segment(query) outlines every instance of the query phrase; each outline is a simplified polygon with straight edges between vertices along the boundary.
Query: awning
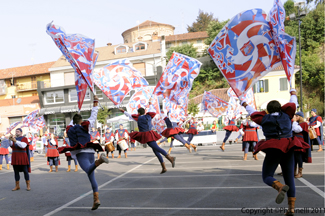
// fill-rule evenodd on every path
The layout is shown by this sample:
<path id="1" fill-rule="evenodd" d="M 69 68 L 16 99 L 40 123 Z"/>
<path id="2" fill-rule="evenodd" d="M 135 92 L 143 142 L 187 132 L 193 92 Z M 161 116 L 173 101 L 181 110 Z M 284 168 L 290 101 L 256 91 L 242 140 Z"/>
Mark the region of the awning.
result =
<path id="1" fill-rule="evenodd" d="M 130 121 L 128 117 L 123 114 L 123 115 L 112 118 L 107 120 L 107 123 L 119 122 Z"/>
<path id="2" fill-rule="evenodd" d="M 92 105 L 90 104 L 83 104 L 81 110 L 79 111 L 88 111 L 92 109 Z"/>
<path id="3" fill-rule="evenodd" d="M 78 110 L 77 106 L 75 105 L 71 105 L 73 106 L 62 106 L 61 109 L 61 113 L 62 113 L 77 112 Z"/>
<path id="4" fill-rule="evenodd" d="M 46 108 L 44 114 L 47 115 L 51 114 L 60 113 L 60 107 L 52 107 L 50 108 Z"/>

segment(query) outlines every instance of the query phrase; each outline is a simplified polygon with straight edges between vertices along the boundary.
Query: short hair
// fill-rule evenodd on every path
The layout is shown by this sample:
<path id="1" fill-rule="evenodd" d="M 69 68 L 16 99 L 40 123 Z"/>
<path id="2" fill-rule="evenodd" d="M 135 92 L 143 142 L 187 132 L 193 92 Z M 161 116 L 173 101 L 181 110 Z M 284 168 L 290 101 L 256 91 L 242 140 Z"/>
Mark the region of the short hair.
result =
<path id="1" fill-rule="evenodd" d="M 281 110 L 281 105 L 277 100 L 274 100 L 270 101 L 267 105 L 267 109 L 268 113 L 280 112 Z"/>
<path id="2" fill-rule="evenodd" d="M 80 122 L 81 120 L 82 122 L 82 116 L 79 114 L 75 114 L 73 117 L 73 124 L 79 124 Z"/>
<path id="3" fill-rule="evenodd" d="M 141 115 L 145 114 L 145 109 L 141 107 L 141 108 L 138 109 L 138 113 Z"/>

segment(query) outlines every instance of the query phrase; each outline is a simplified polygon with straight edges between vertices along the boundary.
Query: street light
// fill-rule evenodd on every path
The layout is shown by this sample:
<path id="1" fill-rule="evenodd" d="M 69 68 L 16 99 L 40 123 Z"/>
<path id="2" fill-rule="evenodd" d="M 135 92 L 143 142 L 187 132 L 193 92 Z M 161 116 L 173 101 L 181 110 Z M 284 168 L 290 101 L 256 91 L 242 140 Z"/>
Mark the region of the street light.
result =
<path id="1" fill-rule="evenodd" d="M 302 17 L 306 16 L 306 12 L 300 10 L 300 7 L 304 7 L 305 6 L 305 2 L 297 2 L 293 4 L 295 5 L 293 6 L 298 7 L 298 15 L 297 17 L 295 13 L 289 15 L 286 19 L 289 20 L 298 20 L 299 38 L 299 50 L 300 68 L 300 109 L 301 113 L 303 110 L 303 106 L 302 91 L 302 69 L 301 52 L 301 30 L 300 32 L 301 18 L 304 18 Z"/>

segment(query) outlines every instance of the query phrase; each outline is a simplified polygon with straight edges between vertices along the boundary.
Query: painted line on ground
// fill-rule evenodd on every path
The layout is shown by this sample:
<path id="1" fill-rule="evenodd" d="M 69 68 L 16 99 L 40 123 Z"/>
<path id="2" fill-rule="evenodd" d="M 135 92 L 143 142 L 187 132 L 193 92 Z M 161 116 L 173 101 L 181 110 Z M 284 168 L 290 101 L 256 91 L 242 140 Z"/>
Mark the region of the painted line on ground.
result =
<path id="1" fill-rule="evenodd" d="M 114 188 L 102 189 L 100 190 L 109 191 L 124 191 L 141 190 L 204 190 L 223 189 L 256 189 L 261 188 L 259 189 L 272 188 L 269 186 L 250 186 L 246 187 L 192 187 L 174 188 Z M 307 188 L 310 186 L 296 186 L 296 188 Z M 316 187 L 324 187 L 324 185 L 319 185 Z"/>
<path id="2" fill-rule="evenodd" d="M 92 189 L 91 191 L 88 192 L 69 202 L 63 205 L 44 215 L 45 216 L 49 216 L 54 214 L 60 211 L 65 208 L 66 208 L 72 204 L 80 200 L 93 193 Z M 98 189 L 100 189 L 120 178 L 131 172 L 145 164 L 148 163 L 153 160 L 157 158 L 155 157 L 137 166 L 122 174 L 99 186 Z M 90 208 L 89 206 L 88 208 Z"/>

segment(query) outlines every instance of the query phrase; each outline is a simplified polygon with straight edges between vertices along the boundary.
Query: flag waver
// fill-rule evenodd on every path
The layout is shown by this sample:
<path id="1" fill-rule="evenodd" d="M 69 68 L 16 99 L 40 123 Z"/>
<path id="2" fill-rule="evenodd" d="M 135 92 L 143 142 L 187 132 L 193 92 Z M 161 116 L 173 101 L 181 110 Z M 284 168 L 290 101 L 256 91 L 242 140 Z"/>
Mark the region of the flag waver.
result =
<path id="1" fill-rule="evenodd" d="M 32 125 L 34 119 L 39 112 L 38 108 L 37 110 L 35 110 L 28 114 L 25 118 L 22 123 L 22 127 L 27 127 L 31 126 L 31 123 Z"/>
<path id="2" fill-rule="evenodd" d="M 285 10 L 280 0 L 275 0 L 274 3 L 273 8 L 271 9 L 269 17 L 270 17 L 271 28 L 272 30 L 273 38 L 280 54 L 281 60 L 288 80 L 291 88 L 292 88 L 292 84 L 291 81 L 294 74 L 294 67 L 296 51 L 296 42 L 295 38 L 285 33 L 284 21 L 285 19 Z"/>
<path id="3" fill-rule="evenodd" d="M 266 18 L 267 14 L 262 9 L 255 9 L 245 11 L 237 15 L 226 24 L 209 46 L 208 52 L 238 97 L 240 97 L 248 91 L 256 82 L 270 71 L 281 64 L 281 59 L 275 42 L 272 35 L 272 31 Z"/>
<path id="4" fill-rule="evenodd" d="M 120 60 L 109 64 L 97 71 L 94 71 L 93 74 L 94 82 L 114 104 L 118 106 L 124 99 L 131 89 L 132 90 L 148 86 L 148 82 L 143 77 L 140 71 L 136 70 L 132 65 L 130 61 L 126 59 Z"/>
<path id="5" fill-rule="evenodd" d="M 225 101 L 212 94 L 211 92 L 205 91 L 203 96 L 201 109 L 205 111 L 207 111 L 213 116 L 217 118 L 224 114 L 228 108 L 229 104 Z"/>
<path id="6" fill-rule="evenodd" d="M 171 57 L 160 79 L 157 84 L 156 88 L 154 92 L 157 96 L 161 96 L 178 105 L 183 106 L 187 105 L 187 101 L 188 95 L 192 87 L 193 81 L 199 74 L 202 63 L 195 59 L 179 53 L 174 52 Z"/>
<path id="7" fill-rule="evenodd" d="M 78 95 L 78 106 L 80 111 L 86 91 L 85 89 L 87 86 L 94 92 L 93 80 L 92 76 L 92 72 L 94 65 L 94 58 L 95 40 L 91 39 L 80 34 L 66 34 L 63 28 L 51 23 L 47 25 L 46 30 L 47 34 L 49 34 L 55 43 L 67 60 L 75 70 L 76 88 Z M 83 83 L 80 79 L 84 79 Z M 80 76 L 76 76 L 77 74 Z"/>

